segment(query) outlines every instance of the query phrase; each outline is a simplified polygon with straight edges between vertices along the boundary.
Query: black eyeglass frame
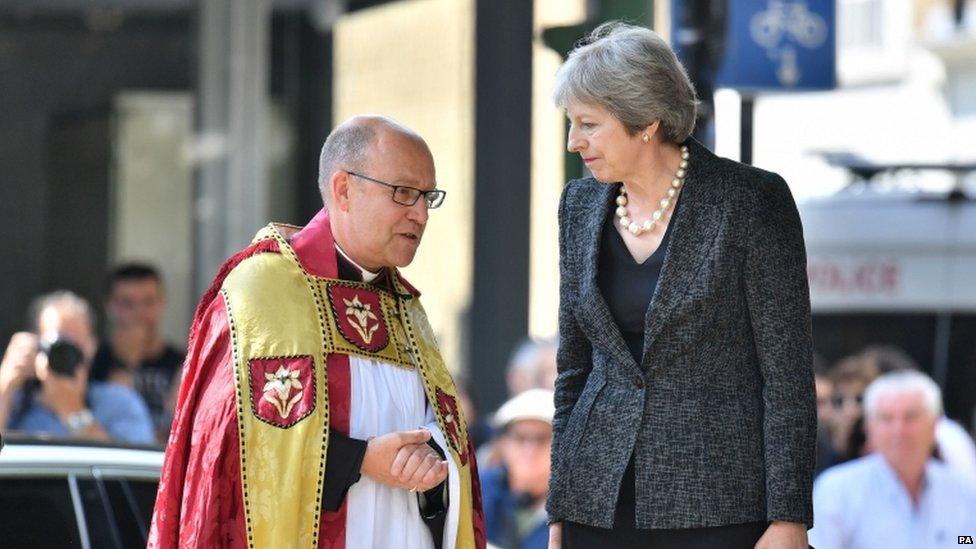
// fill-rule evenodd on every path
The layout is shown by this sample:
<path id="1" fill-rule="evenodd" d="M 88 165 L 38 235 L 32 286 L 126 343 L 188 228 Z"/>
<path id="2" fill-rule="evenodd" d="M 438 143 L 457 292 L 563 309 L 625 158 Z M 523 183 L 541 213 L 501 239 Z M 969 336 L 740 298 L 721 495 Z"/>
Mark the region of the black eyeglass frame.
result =
<path id="1" fill-rule="evenodd" d="M 402 185 L 396 185 L 351 171 L 346 170 L 346 173 L 359 178 L 391 188 L 391 198 L 396 204 L 404 206 L 411 207 L 423 196 L 428 209 L 436 209 L 440 207 L 446 197 L 446 191 L 441 189 L 422 190 L 414 187 Z M 417 193 L 412 202 L 408 203 L 398 201 L 396 197 L 398 189 L 407 189 Z"/>

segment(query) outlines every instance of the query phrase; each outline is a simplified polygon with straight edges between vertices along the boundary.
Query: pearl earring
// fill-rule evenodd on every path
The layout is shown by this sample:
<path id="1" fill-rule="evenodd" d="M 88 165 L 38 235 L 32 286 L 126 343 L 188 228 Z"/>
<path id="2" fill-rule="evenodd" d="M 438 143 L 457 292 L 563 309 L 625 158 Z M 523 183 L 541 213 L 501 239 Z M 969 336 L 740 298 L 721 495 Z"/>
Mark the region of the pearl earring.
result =
<path id="1" fill-rule="evenodd" d="M 648 134 L 644 133 L 642 137 L 643 142 L 645 143 L 649 142 L 649 138 Z"/>

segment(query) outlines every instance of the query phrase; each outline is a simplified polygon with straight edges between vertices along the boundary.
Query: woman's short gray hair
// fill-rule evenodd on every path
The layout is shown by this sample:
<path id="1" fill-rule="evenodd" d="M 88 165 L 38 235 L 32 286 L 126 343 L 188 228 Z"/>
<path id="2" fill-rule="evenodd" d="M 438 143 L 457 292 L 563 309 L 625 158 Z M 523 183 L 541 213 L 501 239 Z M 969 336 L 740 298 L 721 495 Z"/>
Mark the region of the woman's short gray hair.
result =
<path id="1" fill-rule="evenodd" d="M 564 109 L 571 100 L 603 106 L 618 119 L 632 135 L 659 119 L 666 140 L 677 144 L 686 140 L 694 128 L 698 102 L 694 88 L 685 70 L 667 43 L 658 35 L 647 28 L 618 22 L 609 22 L 601 25 L 589 34 L 572 52 L 557 72 L 553 98 L 557 106 Z"/>
<path id="2" fill-rule="evenodd" d="M 943 409 L 941 391 L 936 383 L 926 374 L 913 370 L 902 370 L 893 372 L 880 376 L 867 387 L 864 396 L 864 409 L 866 418 L 873 418 L 877 411 L 877 402 L 882 395 L 915 393 L 921 395 L 927 409 L 933 418 L 937 418 L 942 415 Z"/>

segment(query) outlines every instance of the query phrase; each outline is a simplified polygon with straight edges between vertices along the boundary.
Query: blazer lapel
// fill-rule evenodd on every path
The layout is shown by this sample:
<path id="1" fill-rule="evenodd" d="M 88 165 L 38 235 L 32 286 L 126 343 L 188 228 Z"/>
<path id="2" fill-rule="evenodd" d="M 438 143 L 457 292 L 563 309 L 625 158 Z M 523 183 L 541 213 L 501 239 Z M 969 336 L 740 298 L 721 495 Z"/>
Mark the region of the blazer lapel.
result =
<path id="1" fill-rule="evenodd" d="M 580 294 L 581 298 L 578 313 L 582 320 L 581 327 L 588 335 L 593 345 L 601 348 L 608 353 L 618 362 L 625 365 L 635 373 L 639 372 L 638 366 L 627 347 L 619 328 L 611 314 L 608 305 L 597 284 L 597 278 L 601 239 L 604 225 L 611 210 L 607 206 L 617 189 L 617 185 L 604 184 L 600 186 L 598 192 L 594 194 L 592 203 L 584 206 L 588 213 L 585 217 L 586 223 L 581 232 L 580 248 L 582 252 L 580 256 L 582 270 Z"/>
<path id="2" fill-rule="evenodd" d="M 690 139 L 688 144 L 691 154 L 684 187 L 680 196 L 681 208 L 674 220 L 674 224 L 661 275 L 645 319 L 645 333 L 642 366 L 648 366 L 650 355 L 649 351 L 677 305 L 682 299 L 708 258 L 722 222 L 722 208 L 711 198 L 715 194 L 709 191 L 709 186 L 718 184 L 709 168 L 717 160 L 714 155 L 694 139 Z"/>

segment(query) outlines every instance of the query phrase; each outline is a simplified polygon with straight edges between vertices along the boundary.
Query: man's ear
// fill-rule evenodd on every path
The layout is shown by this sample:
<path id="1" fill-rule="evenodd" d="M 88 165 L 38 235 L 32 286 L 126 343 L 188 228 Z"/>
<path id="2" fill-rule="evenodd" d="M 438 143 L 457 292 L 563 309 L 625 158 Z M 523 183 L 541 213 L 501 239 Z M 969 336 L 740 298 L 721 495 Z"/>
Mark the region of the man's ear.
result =
<path id="1" fill-rule="evenodd" d="M 332 204 L 341 211 L 348 211 L 349 207 L 349 199 L 351 191 L 351 179 L 348 173 L 342 170 L 338 170 L 332 173 L 329 184 L 329 203 Z"/>

